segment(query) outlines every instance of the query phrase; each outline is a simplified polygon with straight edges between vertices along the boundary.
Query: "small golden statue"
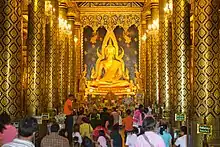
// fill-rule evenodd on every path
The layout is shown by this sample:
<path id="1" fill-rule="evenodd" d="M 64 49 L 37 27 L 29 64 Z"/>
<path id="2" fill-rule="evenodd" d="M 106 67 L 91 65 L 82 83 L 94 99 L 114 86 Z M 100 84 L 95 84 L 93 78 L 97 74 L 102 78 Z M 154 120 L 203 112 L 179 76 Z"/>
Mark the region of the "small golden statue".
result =
<path id="1" fill-rule="evenodd" d="M 134 65 L 135 71 L 135 81 L 137 88 L 137 90 L 142 90 L 143 83 L 142 80 L 142 75 L 138 70 L 137 64 Z"/>
<path id="2" fill-rule="evenodd" d="M 84 68 L 84 70 L 81 75 L 79 85 L 79 90 L 80 92 L 85 91 L 87 83 L 86 75 L 87 73 L 87 66 L 85 63 Z"/>
<path id="3" fill-rule="evenodd" d="M 101 54 L 97 49 L 98 60 L 96 62 L 96 67 L 92 69 L 91 79 L 94 81 L 90 81 L 90 86 L 93 87 L 124 87 L 129 86 L 129 73 L 128 69 L 125 68 L 125 65 L 123 59 L 122 59 L 124 55 L 124 51 L 122 48 L 122 52 L 119 56 L 118 53 L 118 45 L 113 31 L 109 32 L 108 31 L 103 41 Z"/>

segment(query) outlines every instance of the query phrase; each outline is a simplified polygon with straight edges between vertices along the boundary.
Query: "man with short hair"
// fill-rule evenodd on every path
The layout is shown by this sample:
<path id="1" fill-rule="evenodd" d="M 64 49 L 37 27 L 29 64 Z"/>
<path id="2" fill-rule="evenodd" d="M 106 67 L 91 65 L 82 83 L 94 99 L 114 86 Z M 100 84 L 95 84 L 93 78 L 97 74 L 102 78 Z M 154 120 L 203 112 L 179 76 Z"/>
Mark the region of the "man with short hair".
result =
<path id="1" fill-rule="evenodd" d="M 102 122 L 106 121 L 110 121 L 110 114 L 108 112 L 108 108 L 105 107 L 104 106 L 103 111 L 102 113 L 101 111 L 100 118 Z"/>
<path id="2" fill-rule="evenodd" d="M 176 140 L 175 145 L 177 147 L 187 147 L 187 127 L 185 126 L 181 126 L 180 130 L 181 132 L 180 133 L 181 137 L 180 137 Z"/>
<path id="3" fill-rule="evenodd" d="M 66 130 L 68 134 L 68 138 L 70 145 L 72 142 L 72 136 L 73 120 L 73 111 L 72 102 L 74 98 L 74 95 L 70 94 L 64 105 L 64 114 L 66 115 L 65 126 Z"/>
<path id="4" fill-rule="evenodd" d="M 68 139 L 63 137 L 58 134 L 58 133 L 60 129 L 59 124 L 55 123 L 51 125 L 51 133 L 43 138 L 41 142 L 41 147 L 67 147 L 69 146 L 69 142 Z"/>
<path id="5" fill-rule="evenodd" d="M 18 131 L 18 138 L 15 139 L 11 142 L 3 145 L 2 147 L 35 147 L 35 146 L 32 142 L 33 139 L 36 131 L 38 131 L 38 124 L 36 119 L 32 117 L 28 117 L 20 121 Z"/>
<path id="6" fill-rule="evenodd" d="M 166 146 L 161 136 L 160 136 L 154 132 L 154 127 L 155 129 L 156 122 L 153 117 L 146 117 L 143 122 L 142 128 L 143 128 L 144 133 L 145 134 L 138 136 L 136 144 L 137 147 L 166 147 Z"/>

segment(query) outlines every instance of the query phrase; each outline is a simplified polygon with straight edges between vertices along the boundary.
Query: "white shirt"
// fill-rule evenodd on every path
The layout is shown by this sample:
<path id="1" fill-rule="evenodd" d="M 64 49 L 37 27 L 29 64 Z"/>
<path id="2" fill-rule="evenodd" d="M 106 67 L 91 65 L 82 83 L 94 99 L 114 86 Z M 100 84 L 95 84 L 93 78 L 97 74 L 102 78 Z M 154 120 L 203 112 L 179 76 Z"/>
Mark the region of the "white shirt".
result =
<path id="1" fill-rule="evenodd" d="M 130 147 L 135 147 L 135 144 L 137 140 L 137 135 L 135 134 L 129 134 L 126 139 L 126 145 Z"/>
<path id="2" fill-rule="evenodd" d="M 148 138 L 150 143 L 155 147 L 166 147 L 166 146 L 161 136 L 160 136 L 154 132 L 150 131 L 146 131 L 148 132 L 145 132 L 145 134 Z M 145 139 L 143 135 L 141 135 L 137 137 L 136 147 L 151 147 L 150 145 Z"/>
<path id="3" fill-rule="evenodd" d="M 185 136 L 180 137 L 176 140 L 175 145 L 178 146 L 180 145 L 180 147 L 187 147 L 187 135 L 183 135 Z"/>
<path id="4" fill-rule="evenodd" d="M 100 145 L 102 147 L 107 147 L 107 142 L 105 138 L 106 137 L 100 136 L 99 136 L 97 141 Z"/>
<path id="5" fill-rule="evenodd" d="M 75 134 L 73 131 L 72 135 L 73 139 L 74 137 L 78 137 L 78 143 L 82 144 L 82 138 L 79 132 L 75 132 Z"/>
<path id="6" fill-rule="evenodd" d="M 15 139 L 11 142 L 3 145 L 2 147 L 35 147 L 35 146 L 32 142 L 24 140 L 22 140 L 17 138 Z"/>

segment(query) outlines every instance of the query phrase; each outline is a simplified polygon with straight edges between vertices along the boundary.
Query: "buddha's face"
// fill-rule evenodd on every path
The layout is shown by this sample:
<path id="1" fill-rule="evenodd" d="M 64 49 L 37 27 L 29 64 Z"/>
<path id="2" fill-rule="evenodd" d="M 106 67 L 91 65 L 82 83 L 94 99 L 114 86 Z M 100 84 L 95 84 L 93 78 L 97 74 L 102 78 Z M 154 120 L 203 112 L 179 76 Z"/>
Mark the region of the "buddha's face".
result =
<path id="1" fill-rule="evenodd" d="M 107 46 L 106 51 L 106 57 L 109 58 L 113 58 L 115 54 L 115 50 L 114 46 Z"/>

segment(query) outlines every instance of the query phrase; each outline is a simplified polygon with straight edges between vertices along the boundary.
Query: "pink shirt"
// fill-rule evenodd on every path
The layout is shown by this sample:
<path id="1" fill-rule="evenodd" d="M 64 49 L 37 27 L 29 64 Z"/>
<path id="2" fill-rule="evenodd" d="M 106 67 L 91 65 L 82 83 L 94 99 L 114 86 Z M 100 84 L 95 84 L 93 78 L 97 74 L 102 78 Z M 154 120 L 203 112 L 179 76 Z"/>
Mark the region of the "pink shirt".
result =
<path id="1" fill-rule="evenodd" d="M 0 133 L 0 139 L 3 145 L 4 144 L 14 141 L 12 140 L 15 139 L 17 135 L 17 129 L 12 125 L 7 125 L 6 125 L 4 130 L 3 128 L 3 133 Z"/>
<path id="2" fill-rule="evenodd" d="M 166 147 L 166 146 L 161 136 L 160 136 L 154 132 L 148 131 L 149 132 L 145 132 L 145 134 L 148 138 L 151 144 L 155 147 Z M 137 141 L 135 146 L 138 147 L 151 147 L 150 145 L 145 139 L 143 135 L 139 135 L 141 136 L 138 136 Z"/>
<path id="3" fill-rule="evenodd" d="M 133 124 L 137 126 L 142 126 L 142 115 L 140 111 L 141 110 L 136 110 L 134 113 L 133 120 Z"/>

